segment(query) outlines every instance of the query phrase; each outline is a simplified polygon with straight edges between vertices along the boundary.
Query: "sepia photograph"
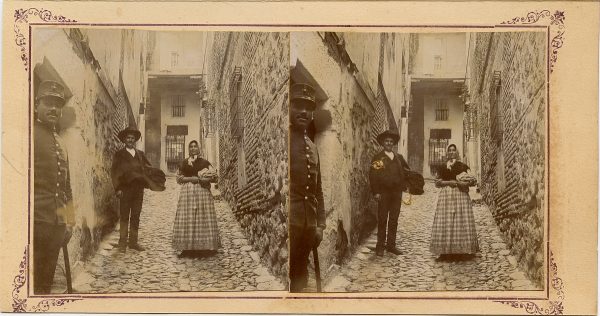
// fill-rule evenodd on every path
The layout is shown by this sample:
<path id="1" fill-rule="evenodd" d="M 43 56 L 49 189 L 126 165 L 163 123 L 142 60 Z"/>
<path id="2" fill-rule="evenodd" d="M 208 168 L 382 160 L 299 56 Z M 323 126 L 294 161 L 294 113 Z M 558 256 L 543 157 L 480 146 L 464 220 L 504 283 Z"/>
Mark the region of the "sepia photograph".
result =
<path id="1" fill-rule="evenodd" d="M 250 291 L 285 290 L 287 285 L 287 155 L 289 34 L 285 33 L 150 31 L 126 29 L 42 28 L 32 31 L 33 99 L 33 281 L 35 294 L 68 293 L 137 293 L 203 291 Z"/>
<path id="2" fill-rule="evenodd" d="M 100 313 L 329 314 L 593 315 L 597 313 L 598 153 L 598 50 L 599 2 L 579 1 L 534 2 L 388 1 L 123 1 L 36 1 L 10 0 L 3 2 L 2 159 L 0 312 Z"/>
<path id="3" fill-rule="evenodd" d="M 291 32 L 290 149 L 290 282 L 299 292 L 484 291 L 544 290 L 547 278 L 545 238 L 546 216 L 546 95 L 546 34 L 542 32 L 375 33 Z"/>

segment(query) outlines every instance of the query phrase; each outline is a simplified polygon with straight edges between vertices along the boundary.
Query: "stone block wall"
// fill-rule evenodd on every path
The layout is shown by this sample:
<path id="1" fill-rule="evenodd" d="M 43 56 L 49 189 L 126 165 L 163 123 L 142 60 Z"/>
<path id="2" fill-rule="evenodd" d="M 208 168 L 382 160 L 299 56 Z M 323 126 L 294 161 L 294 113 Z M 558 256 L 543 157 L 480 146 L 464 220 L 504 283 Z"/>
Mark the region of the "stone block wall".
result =
<path id="1" fill-rule="evenodd" d="M 544 227 L 546 204 L 545 188 L 546 178 L 545 154 L 546 134 L 546 83 L 545 79 L 546 59 L 546 36 L 541 32 L 520 32 L 518 33 L 478 33 L 472 38 L 471 80 L 469 87 L 470 100 L 469 111 L 477 115 L 481 144 L 481 192 L 513 254 L 518 260 L 519 265 L 536 284 L 541 285 L 544 279 Z M 499 116 L 495 116 L 490 107 L 495 93 L 494 84 L 499 84 L 498 112 Z M 491 123 L 495 121 L 502 126 L 502 132 L 492 133 Z"/>
<path id="2" fill-rule="evenodd" d="M 322 275 L 326 278 L 334 268 L 342 264 L 356 249 L 360 242 L 372 233 L 376 226 L 376 204 L 371 195 L 368 175 L 371 159 L 381 148 L 375 140 L 378 134 L 394 125 L 397 120 L 393 115 L 388 97 L 390 93 L 382 83 L 381 76 L 385 56 L 391 56 L 387 49 L 398 49 L 388 44 L 390 37 L 379 34 L 361 34 L 361 36 L 348 36 L 338 33 L 292 33 L 291 44 L 294 68 L 292 76 L 309 78 L 326 96 L 318 103 L 314 120 L 327 121 L 327 124 L 318 124 L 315 135 L 315 141 L 319 150 L 327 225 L 319 251 Z M 343 44 L 339 45 L 342 37 L 353 50 L 353 55 L 367 54 L 378 58 L 372 58 L 370 65 L 355 63 Z M 367 78 L 375 78 L 375 85 L 371 86 Z M 365 42 L 378 44 L 369 46 Z M 396 58 L 396 62 L 401 62 L 402 58 Z M 364 76 L 367 71 L 375 72 Z M 350 43 L 351 40 L 362 41 Z"/>
<path id="3" fill-rule="evenodd" d="M 289 35 L 285 33 L 247 33 L 215 33 L 212 38 L 213 54 L 209 58 L 208 88 L 209 98 L 215 104 L 219 138 L 219 187 L 223 196 L 231 205 L 242 228 L 265 265 L 269 267 L 272 273 L 286 283 L 288 275 L 287 220 L 288 179 L 288 102 L 289 80 Z M 241 110 L 240 114 L 243 118 L 243 136 L 239 138 L 232 135 L 231 91 L 236 69 L 241 73 Z"/>
<path id="4" fill-rule="evenodd" d="M 77 270 L 77 261 L 84 260 L 94 253 L 103 235 L 112 229 L 118 218 L 118 204 L 114 196 L 114 191 L 110 176 L 110 170 L 114 152 L 122 146 L 116 135 L 125 126 L 136 123 L 130 114 L 138 112 L 138 108 L 131 109 L 129 105 L 138 106 L 140 101 L 130 99 L 139 95 L 143 76 L 139 71 L 142 34 L 136 34 L 133 43 L 127 44 L 134 50 L 127 59 L 119 46 L 101 44 L 104 38 L 119 38 L 127 31 L 110 30 L 100 31 L 95 29 L 89 38 L 84 30 L 74 29 L 40 29 L 33 32 L 32 37 L 33 54 L 32 64 L 50 63 L 72 94 L 63 111 L 63 116 L 60 121 L 61 135 L 65 141 L 69 157 L 71 180 L 76 216 L 76 224 L 73 237 L 69 244 L 70 261 Z M 120 70 L 126 72 L 131 69 L 119 69 L 123 63 L 137 69 L 137 76 L 133 79 L 125 81 L 118 79 Z M 96 57 L 96 53 L 104 58 L 101 62 Z M 128 38 L 133 38 L 130 30 Z M 65 261 L 59 258 L 60 265 Z M 114 82 L 109 78 L 118 78 Z"/>

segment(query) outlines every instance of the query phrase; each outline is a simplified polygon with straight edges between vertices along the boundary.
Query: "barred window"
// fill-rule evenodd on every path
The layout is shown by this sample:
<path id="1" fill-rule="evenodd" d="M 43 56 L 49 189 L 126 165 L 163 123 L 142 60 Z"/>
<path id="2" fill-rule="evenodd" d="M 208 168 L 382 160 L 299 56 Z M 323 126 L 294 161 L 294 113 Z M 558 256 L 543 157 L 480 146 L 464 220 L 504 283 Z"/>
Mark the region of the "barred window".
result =
<path id="1" fill-rule="evenodd" d="M 490 99 L 490 128 L 491 138 L 498 142 L 502 142 L 503 128 L 503 121 L 501 107 L 501 71 L 494 71 L 489 95 Z"/>
<path id="2" fill-rule="evenodd" d="M 447 101 L 446 99 L 436 99 L 435 102 L 435 120 L 438 121 L 446 121 L 448 120 L 449 112 L 448 108 Z"/>
<path id="3" fill-rule="evenodd" d="M 185 115 L 185 109 L 184 96 L 182 95 L 172 95 L 171 97 L 172 117 L 184 117 Z"/>
<path id="4" fill-rule="evenodd" d="M 174 68 L 178 66 L 179 62 L 179 54 L 176 52 L 171 52 L 171 68 Z"/>
<path id="5" fill-rule="evenodd" d="M 230 85 L 230 96 L 231 132 L 232 136 L 237 137 L 243 137 L 243 127 L 244 129 L 242 102 L 241 98 L 242 88 L 242 71 L 241 67 L 235 67 Z"/>
<path id="6" fill-rule="evenodd" d="M 440 71 L 442 68 L 442 57 L 439 55 L 435 55 L 434 58 L 434 70 L 436 71 Z"/>
<path id="7" fill-rule="evenodd" d="M 166 153 L 165 158 L 169 172 L 176 172 L 179 164 L 185 157 L 185 139 L 188 132 L 188 125 L 177 125 L 173 126 L 171 125 L 167 126 L 167 130 L 165 142 L 165 147 Z"/>

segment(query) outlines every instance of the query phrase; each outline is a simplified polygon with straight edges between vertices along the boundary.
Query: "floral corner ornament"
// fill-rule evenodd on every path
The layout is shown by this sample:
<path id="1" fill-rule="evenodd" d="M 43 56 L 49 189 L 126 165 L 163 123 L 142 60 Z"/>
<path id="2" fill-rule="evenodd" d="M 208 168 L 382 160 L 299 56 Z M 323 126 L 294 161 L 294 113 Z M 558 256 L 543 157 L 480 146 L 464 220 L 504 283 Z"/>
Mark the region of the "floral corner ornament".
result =
<path id="1" fill-rule="evenodd" d="M 505 305 L 508 305 L 514 308 L 524 309 L 528 314 L 539 315 L 564 315 L 564 307 L 563 303 L 565 296 L 563 280 L 558 275 L 558 267 L 555 261 L 553 252 L 550 250 L 550 261 L 549 265 L 552 275 L 552 279 L 550 283 L 555 292 L 555 299 L 549 299 L 545 301 L 548 305 L 544 307 L 536 302 L 528 300 L 496 300 L 495 302 L 501 303 Z"/>
<path id="2" fill-rule="evenodd" d="M 384 169 L 384 164 L 382 160 L 377 160 L 372 163 L 372 168 L 376 170 L 379 170 Z"/>
<path id="3" fill-rule="evenodd" d="M 30 312 L 45 312 L 49 311 L 51 307 L 56 307 L 63 306 L 68 303 L 77 301 L 82 299 L 80 298 L 71 298 L 57 299 L 51 298 L 47 299 L 43 299 L 36 304 L 28 305 L 32 301 L 28 301 L 28 297 L 21 298 L 21 290 L 27 282 L 28 278 L 28 248 L 26 247 L 22 260 L 19 266 L 19 274 L 14 277 L 13 284 L 12 297 L 13 301 L 12 306 L 13 312 L 17 313 Z"/>
<path id="4" fill-rule="evenodd" d="M 565 30 L 565 19 L 566 21 L 565 11 L 556 10 L 553 14 L 550 10 L 542 10 L 540 11 L 535 11 L 529 12 L 526 16 L 518 17 L 499 23 L 502 25 L 534 24 L 540 21 L 540 19 L 549 18 L 550 22 L 549 26 L 552 27 L 555 34 L 550 43 L 549 68 L 551 74 L 553 72 L 555 64 L 558 59 L 558 50 L 563 46 Z"/>
<path id="5" fill-rule="evenodd" d="M 26 72 L 29 68 L 29 62 L 28 47 L 29 41 L 26 37 L 27 31 L 21 30 L 22 24 L 29 25 L 29 16 L 36 16 L 44 22 L 53 23 L 61 23 L 66 24 L 76 22 L 77 20 L 69 19 L 61 15 L 55 15 L 49 10 L 41 8 L 30 8 L 26 9 L 16 9 L 14 15 L 15 22 L 14 23 L 15 41 L 16 45 L 20 47 L 21 53 L 20 57 L 25 67 Z"/>

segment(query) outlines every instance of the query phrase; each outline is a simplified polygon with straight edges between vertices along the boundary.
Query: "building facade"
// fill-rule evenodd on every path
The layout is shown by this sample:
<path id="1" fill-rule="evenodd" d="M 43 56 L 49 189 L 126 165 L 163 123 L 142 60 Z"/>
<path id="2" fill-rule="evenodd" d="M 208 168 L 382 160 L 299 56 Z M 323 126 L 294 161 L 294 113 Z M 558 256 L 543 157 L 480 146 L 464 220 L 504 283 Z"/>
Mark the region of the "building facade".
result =
<path id="1" fill-rule="evenodd" d="M 77 269 L 77 261 L 86 259 L 94 252 L 104 234 L 110 232 L 118 218 L 118 206 L 111 180 L 110 171 L 114 152 L 121 148 L 122 144 L 117 137 L 118 132 L 129 125 L 136 126 L 140 123 L 139 109 L 145 93 L 145 84 L 144 77 L 147 33 L 142 31 L 122 30 L 36 28 L 32 33 L 32 63 L 35 67 L 33 80 L 35 89 L 40 80 L 57 80 L 65 86 L 70 97 L 63 109 L 63 115 L 60 121 L 60 133 L 65 142 L 68 151 L 72 190 L 77 222 L 73 237 L 69 243 L 72 265 Z"/>
<path id="2" fill-rule="evenodd" d="M 204 110 L 207 114 L 204 128 L 206 135 L 212 137 L 213 152 L 218 152 L 219 188 L 223 198 L 228 202 L 247 237 L 265 265 L 286 284 L 288 275 L 287 218 L 288 183 L 288 143 L 289 33 L 216 32 L 208 33 L 207 48 L 211 53 L 207 58 L 207 102 Z"/>
<path id="3" fill-rule="evenodd" d="M 148 158 L 152 164 L 159 167 L 166 172 L 173 174 L 177 172 L 178 164 L 188 156 L 188 143 L 193 140 L 198 140 L 202 154 L 206 157 L 206 149 L 204 145 L 202 114 L 204 83 L 204 72 L 205 33 L 197 32 L 151 32 L 148 44 L 149 52 L 147 68 L 147 79 L 148 95 L 143 113 L 145 119 L 144 132 L 144 148 Z"/>
<path id="4" fill-rule="evenodd" d="M 436 178 L 438 167 L 445 164 L 446 147 L 451 144 L 456 144 L 459 153 L 463 153 L 463 102 L 460 98 L 466 75 L 467 43 L 465 33 L 431 33 L 427 34 L 414 34 L 411 38 L 411 46 L 415 48 L 412 52 L 410 75 L 411 81 L 411 99 L 408 128 L 408 162 L 412 169 L 421 172 L 425 178 Z"/>
<path id="5" fill-rule="evenodd" d="M 468 114 L 466 139 L 473 145 L 480 147 L 480 155 L 474 148 L 471 160 L 480 159 L 481 194 L 492 212 L 497 223 L 519 265 L 538 286 L 542 284 L 545 274 L 545 248 L 544 244 L 547 176 L 546 161 L 547 126 L 546 69 L 546 35 L 540 32 L 517 32 L 513 33 L 475 33 L 471 35 L 468 91 L 466 95 Z"/>
<path id="6" fill-rule="evenodd" d="M 357 245 L 372 232 L 376 225 L 376 204 L 370 192 L 368 173 L 371 159 L 381 148 L 375 140 L 378 134 L 390 128 L 403 133 L 406 109 L 408 103 L 410 84 L 407 79 L 409 43 L 409 36 L 400 34 L 307 32 L 291 34 L 291 81 L 308 83 L 315 87 L 317 94 L 317 108 L 314 114 L 314 126 L 309 132 L 319 150 L 327 223 L 323 241 L 318 250 L 324 276 L 333 267 L 340 264 Z"/>

